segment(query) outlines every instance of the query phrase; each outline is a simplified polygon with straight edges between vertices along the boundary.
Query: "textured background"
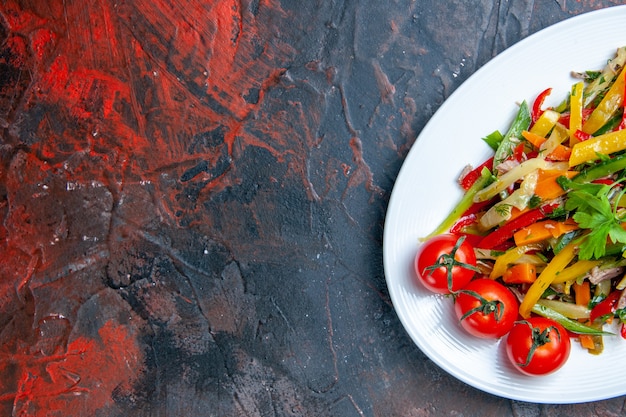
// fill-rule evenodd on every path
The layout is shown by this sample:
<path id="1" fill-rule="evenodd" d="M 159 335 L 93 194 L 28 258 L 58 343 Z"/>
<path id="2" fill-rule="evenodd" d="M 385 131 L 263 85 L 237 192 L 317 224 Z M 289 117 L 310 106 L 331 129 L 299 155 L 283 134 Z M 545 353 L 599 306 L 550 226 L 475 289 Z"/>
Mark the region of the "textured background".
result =
<path id="1" fill-rule="evenodd" d="M 394 312 L 386 288 L 382 262 L 382 230 L 387 202 L 403 158 L 432 114 L 465 79 L 501 51 L 546 26 L 581 13 L 621 3 L 617 1 L 261 0 L 67 0 L 62 2 L 0 0 L 0 414 L 43 416 L 425 416 L 625 416 L 625 398 L 568 406 L 537 405 L 505 400 L 476 390 L 452 378 L 427 359 L 408 338 Z"/>

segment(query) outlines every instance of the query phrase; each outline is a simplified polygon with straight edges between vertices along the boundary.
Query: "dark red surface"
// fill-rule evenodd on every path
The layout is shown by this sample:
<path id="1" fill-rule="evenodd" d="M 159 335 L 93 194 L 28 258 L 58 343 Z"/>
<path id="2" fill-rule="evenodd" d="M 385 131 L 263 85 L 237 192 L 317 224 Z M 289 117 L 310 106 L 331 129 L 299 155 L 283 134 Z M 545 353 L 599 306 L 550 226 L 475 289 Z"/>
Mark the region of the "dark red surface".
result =
<path id="1" fill-rule="evenodd" d="M 189 415 L 338 416 L 553 416 L 624 415 L 624 398 L 569 406 L 527 404 L 493 397 L 455 380 L 429 361 L 406 336 L 389 300 L 382 267 L 382 229 L 387 201 L 404 157 L 427 120 L 456 87 L 494 55 L 533 32 L 572 15 L 620 3 L 615 1 L 504 2 L 412 0 L 335 2 L 283 0 L 219 1 L 51 1 L 0 1 L 0 400 L 0 415 L 39 416 Z"/>

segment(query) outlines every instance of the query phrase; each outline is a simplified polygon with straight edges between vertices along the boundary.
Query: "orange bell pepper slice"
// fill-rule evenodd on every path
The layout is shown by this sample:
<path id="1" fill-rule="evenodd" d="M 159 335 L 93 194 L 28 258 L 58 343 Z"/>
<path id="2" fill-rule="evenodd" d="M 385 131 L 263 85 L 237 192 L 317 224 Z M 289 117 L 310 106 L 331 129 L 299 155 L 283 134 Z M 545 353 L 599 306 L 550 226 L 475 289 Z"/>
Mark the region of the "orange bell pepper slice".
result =
<path id="1" fill-rule="evenodd" d="M 575 294 L 575 301 L 577 305 L 588 307 L 591 297 L 590 285 L 589 281 L 586 280 L 579 284 L 575 282 L 572 286 Z"/>
<path id="2" fill-rule="evenodd" d="M 537 274 L 536 265 L 529 263 L 521 263 L 510 266 L 502 276 L 503 283 L 512 284 L 530 284 L 534 282 L 537 278 Z"/>
<path id="3" fill-rule="evenodd" d="M 565 190 L 557 183 L 556 179 L 560 176 L 565 176 L 570 179 L 579 173 L 575 171 L 542 170 L 538 170 L 538 175 L 539 173 L 535 190 L 535 195 L 545 201 L 554 199 L 566 193 Z"/>
<path id="4" fill-rule="evenodd" d="M 568 219 L 564 221 L 546 220 L 534 223 L 515 232 L 513 236 L 516 245 L 518 246 L 541 242 L 551 238 L 556 238 L 568 232 L 576 230 L 580 227 L 578 225 L 573 219 Z"/>
<path id="5" fill-rule="evenodd" d="M 570 147 L 560 144 L 548 155 L 547 154 L 546 159 L 557 161 L 569 161 L 572 150 Z M 536 148 L 540 149 L 541 145 L 548 139 L 537 134 L 533 133 L 529 131 L 523 131 L 522 136 Z"/>

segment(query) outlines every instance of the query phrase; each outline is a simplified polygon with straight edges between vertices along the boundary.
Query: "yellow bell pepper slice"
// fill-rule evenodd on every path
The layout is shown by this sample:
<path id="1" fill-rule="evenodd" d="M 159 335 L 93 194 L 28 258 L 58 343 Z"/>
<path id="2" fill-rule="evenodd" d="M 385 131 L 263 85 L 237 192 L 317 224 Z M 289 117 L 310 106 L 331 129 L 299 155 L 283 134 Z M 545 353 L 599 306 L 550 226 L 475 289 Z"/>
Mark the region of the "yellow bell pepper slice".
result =
<path id="1" fill-rule="evenodd" d="M 570 98 L 570 124 L 569 129 L 570 139 L 569 144 L 572 146 L 580 141 L 575 136 L 576 131 L 582 129 L 582 121 L 583 99 L 583 93 L 584 83 L 581 81 L 572 86 Z"/>
<path id="2" fill-rule="evenodd" d="M 546 137 L 558 121 L 560 117 L 560 113 L 550 109 L 544 111 L 530 129 L 530 132 L 534 134 L 542 137 Z"/>
<path id="3" fill-rule="evenodd" d="M 558 274 L 552 282 L 553 284 L 564 283 L 570 281 L 572 281 L 585 274 L 593 268 L 602 262 L 595 260 L 579 260 L 571 266 L 564 269 Z"/>
<path id="4" fill-rule="evenodd" d="M 525 245 L 523 246 L 517 246 L 510 249 L 501 255 L 496 258 L 494 265 L 490 273 L 489 278 L 492 279 L 496 279 L 504 275 L 509 265 L 513 263 L 523 256 L 526 253 L 532 250 L 540 249 L 540 246 L 536 245 Z"/>
<path id="5" fill-rule="evenodd" d="M 611 154 L 626 149 L 626 130 L 620 130 L 618 131 L 610 132 L 575 144 L 572 148 L 568 166 L 572 167 L 585 162 L 589 162 L 598 159 L 598 154 L 610 155 Z"/>
<path id="6" fill-rule="evenodd" d="M 625 82 L 626 71 L 622 70 L 609 90 L 598 106 L 594 110 L 585 123 L 583 124 L 582 131 L 589 134 L 592 134 L 606 124 L 619 108 L 623 106 Z"/>
<path id="7" fill-rule="evenodd" d="M 537 278 L 535 282 L 530 286 L 520 305 L 519 312 L 523 318 L 528 318 L 534 305 L 535 305 L 545 291 L 552 283 L 563 269 L 573 260 L 577 253 L 578 247 L 574 242 L 567 244 L 558 254 L 557 253 Z"/>

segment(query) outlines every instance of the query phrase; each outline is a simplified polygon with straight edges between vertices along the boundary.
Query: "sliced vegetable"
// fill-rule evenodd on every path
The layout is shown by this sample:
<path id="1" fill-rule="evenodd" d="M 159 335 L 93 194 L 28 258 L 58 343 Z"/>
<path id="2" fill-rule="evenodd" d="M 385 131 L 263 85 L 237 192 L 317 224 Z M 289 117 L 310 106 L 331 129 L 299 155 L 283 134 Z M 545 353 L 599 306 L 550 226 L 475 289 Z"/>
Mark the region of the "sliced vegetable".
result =
<path id="1" fill-rule="evenodd" d="M 582 347 L 589 350 L 594 350 L 596 347 L 592 336 L 590 335 L 583 334 L 579 335 L 579 340 L 581 344 Z"/>
<path id="2" fill-rule="evenodd" d="M 567 128 L 561 124 L 557 124 L 552 131 L 551 131 L 541 149 L 545 154 L 545 158 L 549 160 L 555 160 L 556 158 L 571 152 L 570 148 L 561 144 L 569 139 L 569 132 Z M 568 161 L 569 157 L 564 160 Z"/>
<path id="3" fill-rule="evenodd" d="M 541 242 L 551 238 L 556 238 L 564 234 L 578 229 L 578 224 L 570 219 L 562 221 L 550 220 L 546 220 L 534 223 L 521 229 L 514 233 L 515 245 L 522 245 Z"/>
<path id="4" fill-rule="evenodd" d="M 611 132 L 598 136 L 576 144 L 572 147 L 571 154 L 569 160 L 569 166 L 573 167 L 587 162 L 591 162 L 599 159 L 599 155 L 609 155 L 626 149 L 626 130 L 618 130 L 620 131 Z"/>
<path id="5" fill-rule="evenodd" d="M 584 169 L 574 176 L 572 177 L 572 181 L 576 183 L 582 183 L 589 182 L 612 175 L 619 171 L 626 169 L 626 154 L 622 154 L 596 164 L 589 168 Z M 567 171 L 571 173 L 576 171 Z"/>
<path id="6" fill-rule="evenodd" d="M 524 318 L 529 318 L 531 310 L 561 270 L 573 260 L 577 251 L 577 245 L 574 243 L 570 243 L 563 248 L 548 264 L 528 290 L 520 306 L 520 315 Z"/>
<path id="7" fill-rule="evenodd" d="M 573 287 L 575 294 L 575 304 L 582 306 L 588 306 L 591 299 L 590 285 L 588 280 L 581 283 L 574 283 Z"/>
<path id="8" fill-rule="evenodd" d="M 553 320 L 562 325 L 563 327 L 571 332 L 579 334 L 598 335 L 613 335 L 613 333 L 591 327 L 577 321 L 569 319 L 564 315 L 542 304 L 535 304 L 532 308 L 532 312 L 536 314 Z"/>
<path id="9" fill-rule="evenodd" d="M 460 183 L 461 187 L 465 190 L 469 190 L 479 178 L 481 178 L 483 170 L 485 168 L 491 171 L 493 167 L 493 156 L 480 165 L 469 172 L 461 178 Z"/>
<path id="10" fill-rule="evenodd" d="M 538 119 L 529 130 L 529 134 L 530 133 L 539 137 L 545 138 L 554 127 L 559 121 L 561 117 L 561 114 L 553 110 L 545 110 Z"/>
<path id="11" fill-rule="evenodd" d="M 426 239 L 430 238 L 448 231 L 451 226 L 458 220 L 460 216 L 468 210 L 474 203 L 474 198 L 476 194 L 492 181 L 492 176 L 490 171 L 486 168 L 481 171 L 481 177 L 477 180 L 474 183 L 465 193 L 459 202 L 449 214 L 436 229 L 427 236 Z"/>
<path id="12" fill-rule="evenodd" d="M 537 268 L 535 264 L 529 263 L 521 263 L 511 266 L 506 270 L 502 276 L 503 282 L 507 284 L 532 284 L 536 280 L 537 276 Z"/>
<path id="13" fill-rule="evenodd" d="M 492 249 L 503 243 L 507 240 L 512 238 L 515 232 L 536 222 L 543 219 L 555 210 L 559 206 L 556 204 L 549 204 L 544 206 L 530 210 L 511 220 L 487 235 L 478 243 L 478 247 L 484 249 Z"/>
<path id="14" fill-rule="evenodd" d="M 583 95 L 584 83 L 581 81 L 572 86 L 570 97 L 570 119 L 569 123 L 570 141 L 570 146 L 580 141 L 574 133 L 582 129 L 583 119 Z"/>
<path id="15" fill-rule="evenodd" d="M 517 246 L 512 248 L 496 258 L 493 268 L 489 276 L 490 279 L 495 279 L 500 277 L 504 275 L 508 268 L 510 264 L 514 263 L 519 259 L 526 253 L 534 250 L 538 250 L 540 247 L 536 245 L 528 245 L 526 246 Z"/>
<path id="16" fill-rule="evenodd" d="M 575 280 L 590 271 L 594 267 L 600 264 L 602 262 L 595 260 L 578 260 L 577 262 L 559 272 L 555 278 L 553 279 L 552 284 L 558 284 L 566 282 Z"/>
<path id="17" fill-rule="evenodd" d="M 614 83 L 590 116 L 583 125 L 582 130 L 587 133 L 593 134 L 610 120 L 617 111 L 623 106 L 625 81 L 624 76 L 626 75 L 626 71 L 622 70 L 616 78 Z"/>
<path id="18" fill-rule="evenodd" d="M 504 174 L 497 178 L 497 180 L 475 194 L 474 199 L 475 202 L 485 201 L 489 200 L 515 183 L 520 180 L 525 176 L 539 169 L 544 170 L 557 170 L 565 172 L 568 169 L 567 164 L 559 163 L 554 163 L 538 157 L 525 161 L 521 163 Z"/>
<path id="19" fill-rule="evenodd" d="M 545 145 L 548 139 L 542 136 L 529 131 L 522 132 L 522 136 L 536 148 L 545 155 L 547 159 L 554 161 L 569 161 L 571 154 L 571 148 L 563 145 L 559 143 L 550 150 L 544 149 L 544 145 Z"/>
<path id="20" fill-rule="evenodd" d="M 522 211 L 527 209 L 531 200 L 534 195 L 537 183 L 538 174 L 536 171 L 527 174 L 521 182 L 518 188 L 501 201 L 495 204 L 480 218 L 479 225 L 484 230 L 489 230 L 509 220 L 513 217 L 513 208 Z"/>
<path id="21" fill-rule="evenodd" d="M 600 74 L 589 82 L 585 88 L 584 93 L 584 107 L 592 106 L 597 99 L 603 95 L 620 71 L 626 65 L 626 47 L 621 47 L 617 49 L 615 57 L 609 60 L 607 64 L 603 69 Z"/>
<path id="22" fill-rule="evenodd" d="M 539 175 L 535 191 L 535 195 L 545 201 L 554 199 L 565 194 L 566 190 L 557 182 L 557 178 L 564 176 L 571 179 L 577 175 L 576 171 L 543 170 L 538 170 Z"/>
<path id="23" fill-rule="evenodd" d="M 543 111 L 542 107 L 545 100 L 552 92 L 552 88 L 547 88 L 541 92 L 533 102 L 532 111 L 532 121 L 535 125 L 537 121 L 544 113 L 544 109 Z"/>
<path id="24" fill-rule="evenodd" d="M 570 302 L 555 300 L 544 299 L 540 299 L 537 303 L 538 304 L 555 311 L 570 319 L 578 320 L 583 319 L 588 319 L 590 314 L 590 309 L 586 306 L 575 304 Z"/>
<path id="25" fill-rule="evenodd" d="M 526 101 L 523 101 L 514 120 L 506 134 L 504 136 L 494 156 L 494 166 L 496 166 L 504 161 L 512 154 L 513 150 L 519 143 L 522 131 L 526 130 L 529 128 L 531 121 L 530 111 Z"/>
<path id="26" fill-rule="evenodd" d="M 591 322 L 595 322 L 597 320 L 602 320 L 606 321 L 607 318 L 612 318 L 615 313 L 617 309 L 617 304 L 621 295 L 621 290 L 615 290 L 608 295 L 605 299 L 598 304 L 592 309 L 589 317 Z"/>

